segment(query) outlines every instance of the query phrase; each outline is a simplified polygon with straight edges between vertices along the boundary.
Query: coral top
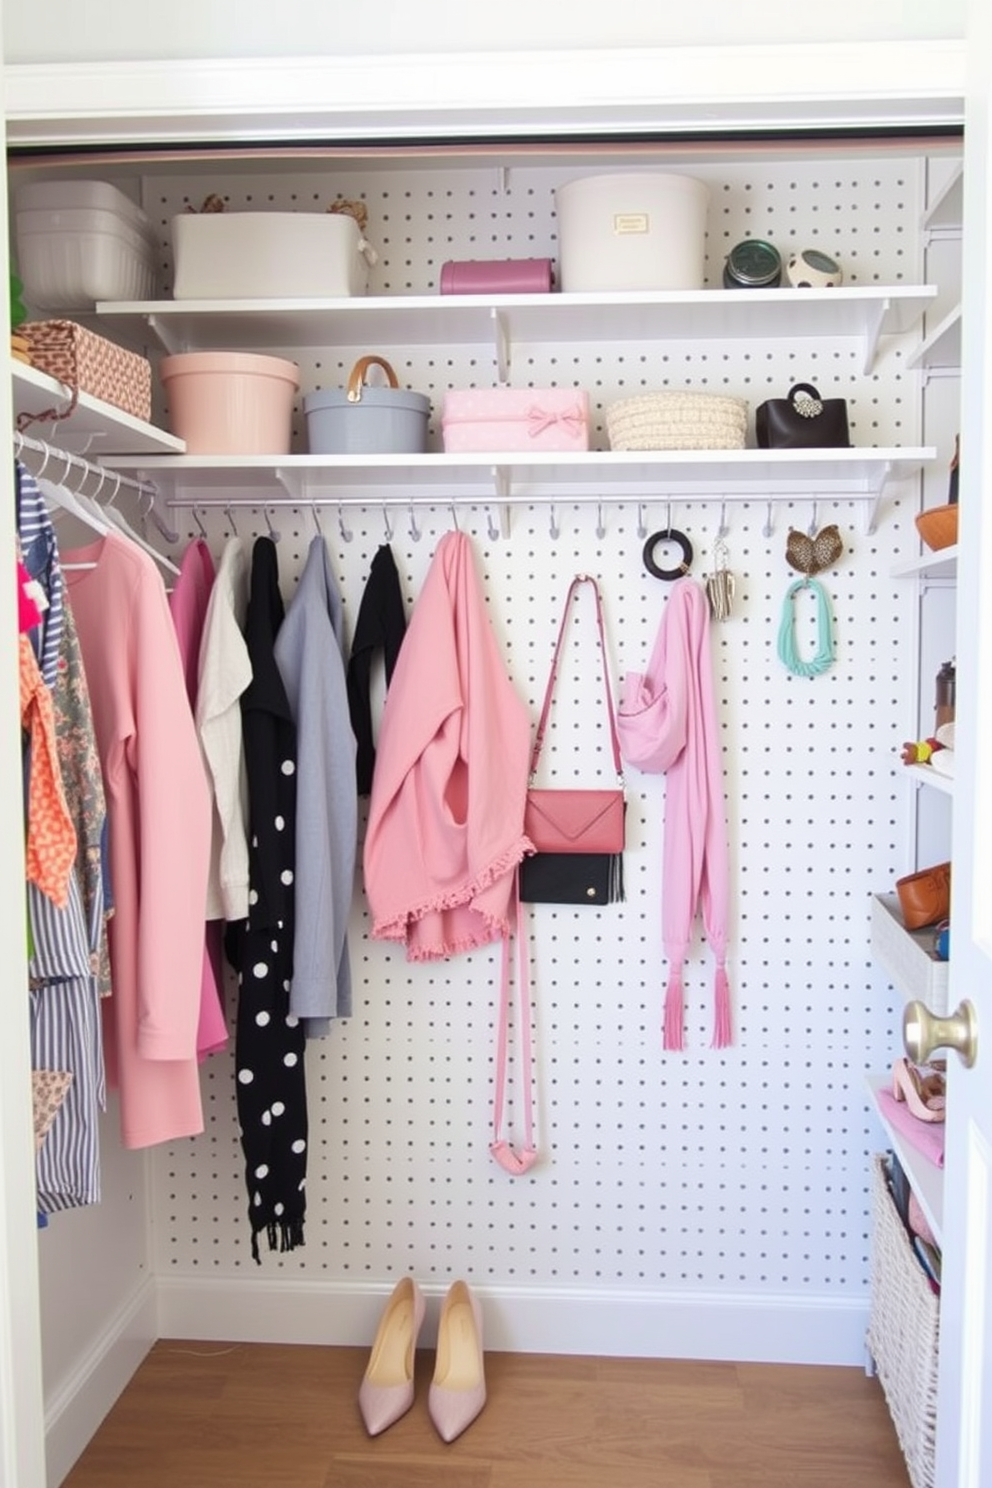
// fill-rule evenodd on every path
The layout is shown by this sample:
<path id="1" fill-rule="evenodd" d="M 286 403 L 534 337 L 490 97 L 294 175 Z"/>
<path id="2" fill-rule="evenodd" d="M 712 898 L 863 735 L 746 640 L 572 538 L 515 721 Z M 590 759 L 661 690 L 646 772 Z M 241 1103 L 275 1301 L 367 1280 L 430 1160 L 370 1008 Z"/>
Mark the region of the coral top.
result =
<path id="1" fill-rule="evenodd" d="M 211 826 L 211 800 L 164 585 L 152 558 L 113 532 L 88 547 L 63 555 L 63 565 L 94 565 L 66 572 L 88 684 L 107 800 L 115 907 L 109 930 L 114 995 L 103 1003 L 108 1080 L 119 1089 L 122 1139 L 125 1147 L 138 1148 L 202 1132 L 203 1120 L 196 1053 Z"/>

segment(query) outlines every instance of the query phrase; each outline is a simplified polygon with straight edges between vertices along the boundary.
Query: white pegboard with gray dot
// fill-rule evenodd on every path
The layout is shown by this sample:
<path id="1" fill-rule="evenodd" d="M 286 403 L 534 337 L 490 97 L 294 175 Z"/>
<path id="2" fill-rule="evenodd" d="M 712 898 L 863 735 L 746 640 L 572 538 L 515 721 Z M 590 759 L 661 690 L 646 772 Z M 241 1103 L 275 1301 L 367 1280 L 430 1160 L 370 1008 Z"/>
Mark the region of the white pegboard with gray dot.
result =
<path id="1" fill-rule="evenodd" d="M 492 1286 L 592 1287 L 860 1295 L 867 1283 L 866 1155 L 878 1139 L 864 1103 L 863 1071 L 891 1060 L 897 1014 L 868 954 L 869 898 L 904 869 L 906 795 L 895 764 L 914 684 L 903 664 L 912 594 L 888 579 L 891 563 L 917 552 L 911 487 L 887 500 L 877 533 L 865 536 L 859 504 L 825 497 L 815 503 L 816 524 L 838 523 L 845 554 L 826 576 L 837 639 L 836 665 L 812 683 L 787 674 L 774 647 L 790 570 L 783 556 L 789 524 L 806 529 L 815 515 L 811 498 L 775 504 L 770 538 L 764 501 L 738 501 L 727 506 L 729 560 L 738 582 L 732 618 L 711 631 L 732 873 L 730 963 L 736 1037 L 731 1049 L 711 1051 L 712 965 L 698 922 L 686 970 L 686 1053 L 663 1054 L 660 1027 L 665 968 L 660 927 L 663 779 L 630 771 L 625 903 L 597 911 L 538 905 L 526 911 L 533 985 L 538 1166 L 525 1179 L 511 1180 L 489 1158 L 494 1040 L 500 969 L 497 947 L 436 965 L 408 965 L 398 949 L 373 941 L 359 874 L 351 927 L 355 1014 L 307 1050 L 311 1135 L 306 1248 L 263 1260 L 269 1277 L 382 1283 L 408 1270 L 436 1284 L 460 1273 Z M 582 505 L 560 501 L 553 538 L 548 505 L 514 508 L 508 535 L 492 538 L 485 507 L 457 509 L 472 544 L 504 663 L 536 720 L 564 595 L 575 572 L 597 574 L 604 596 L 612 684 L 646 664 L 668 591 L 642 567 L 639 521 L 653 534 L 668 522 L 669 503 Z M 235 207 L 314 208 L 336 195 L 363 197 L 379 255 L 373 293 L 429 294 L 446 257 L 556 255 L 553 188 L 579 167 L 355 169 L 343 174 L 244 173 L 209 183 Z M 841 258 L 849 284 L 919 283 L 920 161 L 854 153 L 849 159 L 695 160 L 687 167 L 712 184 L 706 280 L 718 285 L 726 250 L 743 235 L 769 237 L 782 249 L 814 243 Z M 604 404 L 624 392 L 663 386 L 732 391 L 754 403 L 805 380 L 848 400 L 856 443 L 917 444 L 921 425 L 920 385 L 897 344 L 864 376 L 848 341 L 522 347 L 513 380 L 588 387 L 602 446 Z M 153 1156 L 156 1261 L 164 1275 L 252 1276 L 230 1056 L 203 1066 L 207 1134 Z M 609 782 L 611 757 L 600 717 L 600 671 L 592 613 L 579 597 L 543 770 L 548 781 Z M 387 535 L 382 509 L 348 507 L 346 542 L 333 506 L 319 510 L 350 634 L 372 557 Z M 493 380 L 468 347 L 397 348 L 399 380 L 431 394 Z M 450 509 L 417 508 L 418 541 L 402 508 L 388 513 L 403 594 L 414 605 Z M 274 507 L 281 581 L 288 600 L 315 531 L 312 511 Z M 672 501 L 671 519 L 694 543 L 696 577 L 711 571 L 720 501 Z M 167 269 L 169 218 L 200 194 L 187 179 L 149 176 L 143 198 L 161 227 Z M 297 350 L 305 387 L 342 385 L 354 348 Z M 268 531 L 263 505 L 231 508 L 243 542 Z M 232 531 L 228 515 L 205 505 L 199 513 L 215 555 Z M 800 647 L 813 649 L 812 609 L 796 608 Z M 190 514 L 177 511 L 183 542 L 198 534 Z"/>

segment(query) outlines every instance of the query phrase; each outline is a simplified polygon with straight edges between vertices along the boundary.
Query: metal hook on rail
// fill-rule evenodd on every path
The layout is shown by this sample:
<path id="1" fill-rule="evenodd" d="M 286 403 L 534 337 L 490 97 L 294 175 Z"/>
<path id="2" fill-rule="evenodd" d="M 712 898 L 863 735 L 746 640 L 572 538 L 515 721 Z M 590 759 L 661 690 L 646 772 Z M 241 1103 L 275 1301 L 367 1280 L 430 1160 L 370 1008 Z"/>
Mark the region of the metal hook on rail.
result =
<path id="1" fill-rule="evenodd" d="M 191 510 L 194 523 L 198 531 L 200 538 L 204 541 L 208 541 L 208 535 L 200 515 L 198 508 L 194 505 Z"/>
<path id="2" fill-rule="evenodd" d="M 317 507 L 316 501 L 312 499 L 310 503 L 311 514 L 313 519 L 317 536 L 323 536 L 323 530 L 321 524 Z"/>
<path id="3" fill-rule="evenodd" d="M 597 524 L 595 532 L 597 538 L 600 542 L 605 538 L 606 532 L 603 520 L 603 506 L 601 502 L 597 504 Z"/>
<path id="4" fill-rule="evenodd" d="M 774 534 L 774 527 L 772 517 L 772 502 L 767 502 L 766 521 L 762 531 L 763 538 L 770 539 Z"/>
<path id="5" fill-rule="evenodd" d="M 386 541 L 391 542 L 394 534 L 392 525 L 390 519 L 387 505 L 383 502 L 382 507 L 382 512 L 384 524 Z"/>
<path id="6" fill-rule="evenodd" d="M 817 520 L 818 508 L 818 503 L 815 499 L 813 503 L 811 520 L 807 529 L 807 533 L 810 538 L 814 538 L 818 530 Z"/>
<path id="7" fill-rule="evenodd" d="M 639 539 L 643 539 L 647 537 L 647 528 L 645 520 L 643 503 L 639 502 L 637 506 L 637 522 L 636 533 Z"/>
<path id="8" fill-rule="evenodd" d="M 490 507 L 486 506 L 487 524 L 487 529 L 488 535 L 491 541 L 497 541 L 501 535 L 500 528 L 493 515 Z"/>
<path id="9" fill-rule="evenodd" d="M 556 506 L 552 504 L 550 510 L 550 517 L 549 530 L 551 538 L 556 541 L 560 536 L 561 530 L 557 520 Z"/>
<path id="10" fill-rule="evenodd" d="M 232 514 L 230 504 L 224 505 L 224 512 L 229 524 L 232 535 L 238 539 L 239 534 Z"/>
<path id="11" fill-rule="evenodd" d="M 343 542 L 350 543 L 353 538 L 353 533 L 345 524 L 342 505 L 338 504 L 337 513 L 338 511 L 338 522 L 340 535 Z"/>
<path id="12" fill-rule="evenodd" d="M 724 500 L 721 504 L 720 520 L 716 535 L 717 541 L 724 541 L 729 533 L 729 526 L 727 522 L 726 511 L 726 503 Z"/>
<path id="13" fill-rule="evenodd" d="M 274 527 L 268 506 L 263 506 L 263 515 L 266 525 L 268 537 L 274 544 L 280 542 L 281 534 Z"/>
<path id="14" fill-rule="evenodd" d="M 412 541 L 418 542 L 422 535 L 421 530 L 417 527 L 415 510 L 412 500 L 409 505 L 409 534 Z"/>

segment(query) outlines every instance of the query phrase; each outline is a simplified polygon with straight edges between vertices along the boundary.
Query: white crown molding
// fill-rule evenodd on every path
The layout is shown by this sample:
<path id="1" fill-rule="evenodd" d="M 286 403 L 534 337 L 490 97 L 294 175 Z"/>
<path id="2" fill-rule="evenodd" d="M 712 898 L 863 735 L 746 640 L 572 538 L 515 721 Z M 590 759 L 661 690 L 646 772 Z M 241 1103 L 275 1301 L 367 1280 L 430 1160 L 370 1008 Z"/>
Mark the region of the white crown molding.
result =
<path id="1" fill-rule="evenodd" d="M 5 68 L 8 141 L 12 146 L 217 143 L 563 139 L 590 133 L 621 138 L 639 133 L 897 129 L 918 126 L 957 128 L 962 123 L 966 48 L 962 40 L 941 41 L 381 56 L 16 64 Z"/>

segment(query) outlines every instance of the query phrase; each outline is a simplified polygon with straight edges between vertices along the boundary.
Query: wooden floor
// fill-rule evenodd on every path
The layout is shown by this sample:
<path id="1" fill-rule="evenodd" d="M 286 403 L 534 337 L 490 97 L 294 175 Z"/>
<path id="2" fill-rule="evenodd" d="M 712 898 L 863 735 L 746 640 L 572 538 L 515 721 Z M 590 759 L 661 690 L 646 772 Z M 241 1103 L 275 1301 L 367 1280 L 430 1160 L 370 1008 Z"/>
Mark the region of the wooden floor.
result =
<path id="1" fill-rule="evenodd" d="M 856 1369 L 487 1354 L 487 1408 L 459 1440 L 445 1446 L 433 1431 L 425 1403 L 434 1360 L 429 1350 L 417 1354 L 417 1398 L 411 1411 L 378 1439 L 367 1438 L 357 1407 L 357 1391 L 369 1353 L 364 1349 L 162 1342 L 155 1347 L 68 1478 L 67 1488 L 433 1488 L 907 1488 L 908 1479 L 879 1383 Z"/>

